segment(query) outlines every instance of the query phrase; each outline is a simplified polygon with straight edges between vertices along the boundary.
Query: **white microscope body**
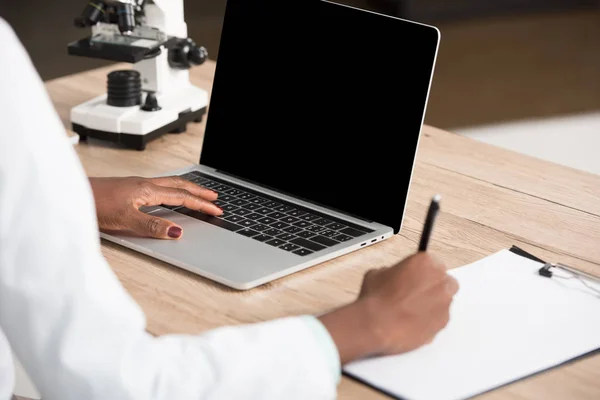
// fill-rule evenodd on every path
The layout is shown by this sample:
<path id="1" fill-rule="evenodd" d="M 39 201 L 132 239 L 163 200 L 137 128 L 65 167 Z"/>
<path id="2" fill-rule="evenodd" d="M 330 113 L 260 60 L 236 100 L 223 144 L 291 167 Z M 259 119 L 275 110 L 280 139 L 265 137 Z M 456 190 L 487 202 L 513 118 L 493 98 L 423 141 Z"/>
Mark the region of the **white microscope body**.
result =
<path id="1" fill-rule="evenodd" d="M 188 122 L 200 122 L 206 112 L 208 101 L 208 93 L 190 83 L 189 70 L 192 66 L 202 64 L 207 58 L 206 50 L 188 39 L 187 25 L 184 19 L 183 0 L 121 0 L 117 1 L 91 1 L 86 7 L 83 16 L 78 18 L 77 23 L 80 27 L 92 27 L 92 36 L 69 44 L 69 54 L 132 63 L 133 69 L 114 71 L 108 75 L 107 93 L 77 106 L 71 110 L 72 129 L 84 140 L 90 137 L 117 142 L 134 149 L 143 150 L 148 142 L 166 133 L 180 133 L 185 131 Z"/>

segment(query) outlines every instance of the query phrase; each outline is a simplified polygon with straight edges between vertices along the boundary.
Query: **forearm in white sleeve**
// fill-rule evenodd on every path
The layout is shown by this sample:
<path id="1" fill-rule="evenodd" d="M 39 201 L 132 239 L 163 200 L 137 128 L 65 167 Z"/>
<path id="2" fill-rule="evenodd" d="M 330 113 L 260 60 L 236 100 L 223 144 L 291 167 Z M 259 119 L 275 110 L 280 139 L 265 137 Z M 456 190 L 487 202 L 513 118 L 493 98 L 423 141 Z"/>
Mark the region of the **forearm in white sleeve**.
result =
<path id="1" fill-rule="evenodd" d="M 10 399 L 12 395 L 15 382 L 15 374 L 12 356 L 10 347 L 1 329 L 0 330 L 0 400 Z"/>
<path id="2" fill-rule="evenodd" d="M 45 400 L 141 399 L 146 400 L 247 399 L 334 399 L 339 375 L 337 350 L 323 327 L 312 317 L 298 317 L 253 325 L 223 328 L 198 336 L 167 336 L 156 338 L 145 332 L 146 320 L 141 310 L 124 289 L 103 258 L 100 249 L 92 194 L 83 170 L 46 93 L 43 85 L 24 50 L 7 24 L 0 20 L 0 178 L 0 325 L 15 352 Z"/>

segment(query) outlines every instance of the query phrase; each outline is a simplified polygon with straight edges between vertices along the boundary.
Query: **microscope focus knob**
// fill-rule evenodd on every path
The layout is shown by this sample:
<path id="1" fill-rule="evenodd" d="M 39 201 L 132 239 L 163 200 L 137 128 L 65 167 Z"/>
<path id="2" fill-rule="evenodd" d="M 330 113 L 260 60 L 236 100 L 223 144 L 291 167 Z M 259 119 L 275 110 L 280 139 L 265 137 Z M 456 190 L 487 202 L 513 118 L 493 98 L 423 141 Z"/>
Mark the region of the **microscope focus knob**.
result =
<path id="1" fill-rule="evenodd" d="M 203 47 L 194 46 L 192 49 L 191 47 L 188 57 L 192 64 L 196 65 L 200 65 L 202 64 L 207 60 L 208 56 L 207 50 Z"/>
<path id="2" fill-rule="evenodd" d="M 172 68 L 181 69 L 188 69 L 195 65 L 201 65 L 207 60 L 208 56 L 207 50 L 204 47 L 196 45 L 194 41 L 188 38 L 189 39 L 181 39 L 169 48 L 169 64 Z"/>

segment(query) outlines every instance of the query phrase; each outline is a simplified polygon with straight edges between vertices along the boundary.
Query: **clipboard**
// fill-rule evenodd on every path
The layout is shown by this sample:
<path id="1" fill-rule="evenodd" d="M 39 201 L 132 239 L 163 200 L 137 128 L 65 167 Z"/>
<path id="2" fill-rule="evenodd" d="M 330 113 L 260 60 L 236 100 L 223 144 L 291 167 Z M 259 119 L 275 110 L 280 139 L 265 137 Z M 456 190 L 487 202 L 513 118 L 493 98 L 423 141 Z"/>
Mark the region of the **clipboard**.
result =
<path id="1" fill-rule="evenodd" d="M 590 303 L 597 312 L 590 318 L 589 327 L 598 338 L 589 340 L 586 346 L 576 346 L 571 349 L 553 348 L 551 342 L 543 335 L 539 335 L 539 341 L 548 340 L 548 353 L 557 352 L 555 357 L 548 357 L 542 362 L 531 362 L 531 368 L 509 377 L 510 364 L 506 365 L 503 371 L 498 370 L 498 379 L 490 379 L 491 373 L 486 376 L 481 376 L 481 383 L 465 382 L 466 386 L 473 384 L 471 389 L 460 390 L 459 385 L 452 382 L 436 382 L 443 372 L 437 374 L 425 366 L 428 362 L 433 365 L 438 358 L 441 363 L 448 362 L 448 354 L 436 358 L 436 351 L 442 353 L 448 349 L 443 347 L 442 342 L 451 343 L 453 339 L 447 337 L 441 338 L 436 349 L 437 337 L 432 344 L 405 355 L 383 357 L 359 361 L 344 367 L 343 374 L 394 398 L 402 400 L 459 400 L 468 399 L 547 371 L 582 359 L 600 353 L 600 291 L 596 296 L 592 290 L 600 290 L 600 283 L 596 288 L 592 287 L 586 296 L 591 296 Z M 551 264 L 515 246 L 508 249 L 464 267 L 456 268 L 479 268 L 475 264 L 485 265 L 486 260 L 496 257 L 505 258 L 508 262 L 519 263 L 515 255 L 520 257 L 527 266 L 527 280 L 542 279 L 535 282 L 559 293 L 562 289 L 557 286 L 569 285 L 564 294 L 573 287 L 577 293 L 580 282 L 572 280 L 565 283 L 561 280 L 548 278 L 560 277 L 552 269 L 561 269 L 561 264 Z M 433 393 L 431 386 L 446 384 L 455 390 L 454 393 Z M 429 379 L 429 388 L 419 391 L 418 382 L 420 378 L 423 382 L 423 387 Z M 581 315 L 577 320 L 581 326 L 587 326 Z M 515 360 L 516 369 L 522 368 L 521 360 Z M 539 308 L 543 313 L 545 305 L 537 299 Z M 536 345 L 541 345 L 536 336 Z M 397 382 L 393 373 L 397 372 Z M 481 368 L 486 369 L 485 361 Z M 442 336 L 446 333 L 442 332 L 437 336 Z M 416 368 L 410 368 L 412 362 Z M 550 331 L 550 336 L 557 333 Z M 585 273 L 577 278 L 585 277 Z M 464 275 L 472 272 L 466 271 Z M 579 297 L 579 293 L 573 295 Z"/>

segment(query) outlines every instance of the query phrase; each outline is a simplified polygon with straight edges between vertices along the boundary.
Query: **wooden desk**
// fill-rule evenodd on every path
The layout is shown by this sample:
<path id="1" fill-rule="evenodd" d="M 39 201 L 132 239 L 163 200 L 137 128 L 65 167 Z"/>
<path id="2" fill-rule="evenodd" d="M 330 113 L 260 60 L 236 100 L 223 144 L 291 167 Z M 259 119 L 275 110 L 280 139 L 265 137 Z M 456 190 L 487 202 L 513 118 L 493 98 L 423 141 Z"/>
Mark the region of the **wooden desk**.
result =
<path id="1" fill-rule="evenodd" d="M 443 194 L 443 204 L 430 249 L 454 268 L 515 244 L 543 258 L 577 266 L 600 275 L 600 177 L 496 148 L 430 127 L 424 127 L 403 229 L 399 235 L 387 241 L 296 274 L 247 292 L 236 292 L 202 278 L 110 243 L 103 243 L 104 254 L 123 283 L 147 314 L 149 331 L 157 335 L 172 333 L 198 333 L 224 325 L 256 322 L 281 317 L 306 313 L 319 313 L 353 300 L 357 294 L 363 274 L 371 268 L 391 265 L 415 251 L 429 199 L 435 193 Z M 131 175 L 150 176 L 198 162 L 204 128 L 202 124 L 190 125 L 187 133 L 162 137 L 149 144 L 144 152 L 120 149 L 113 145 L 96 141 L 75 146 L 89 176 L 118 176 Z M 564 399 L 600 399 L 600 356 L 595 356 L 530 378 L 481 396 L 485 400 Z M 107 68 L 47 82 L 48 90 L 66 127 L 70 127 L 68 115 L 71 107 L 104 92 Z M 340 399 L 383 399 L 388 397 L 344 377 L 338 391 Z M 192 82 L 210 91 L 215 65 L 211 62 L 192 71 Z"/>

